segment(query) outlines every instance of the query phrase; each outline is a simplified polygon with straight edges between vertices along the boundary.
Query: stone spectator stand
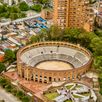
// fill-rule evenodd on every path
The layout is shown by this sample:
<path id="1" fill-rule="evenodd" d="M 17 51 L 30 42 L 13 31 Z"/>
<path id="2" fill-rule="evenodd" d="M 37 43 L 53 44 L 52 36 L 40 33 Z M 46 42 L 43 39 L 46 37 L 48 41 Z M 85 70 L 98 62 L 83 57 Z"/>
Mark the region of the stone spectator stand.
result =
<path id="1" fill-rule="evenodd" d="M 92 63 L 92 56 L 90 52 L 84 48 L 78 46 L 70 43 L 62 42 L 41 42 L 39 43 L 35 43 L 33 44 L 20 49 L 17 54 L 17 67 L 18 75 L 23 78 L 27 80 L 31 80 L 37 82 L 44 83 L 61 82 L 65 81 L 76 80 L 78 79 L 89 70 Z M 56 68 L 56 64 L 52 65 L 51 66 L 52 61 L 58 63 L 62 63 L 60 67 L 57 63 L 57 66 Z M 64 66 L 68 65 L 67 66 L 67 67 Z M 63 67 L 62 65 L 63 64 Z"/>

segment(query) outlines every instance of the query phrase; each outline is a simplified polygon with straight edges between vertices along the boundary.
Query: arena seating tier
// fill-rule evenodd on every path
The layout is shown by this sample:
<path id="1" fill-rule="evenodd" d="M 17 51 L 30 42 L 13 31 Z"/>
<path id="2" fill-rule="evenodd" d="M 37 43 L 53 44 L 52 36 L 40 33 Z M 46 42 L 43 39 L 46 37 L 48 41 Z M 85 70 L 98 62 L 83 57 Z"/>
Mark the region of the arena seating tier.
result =
<path id="1" fill-rule="evenodd" d="M 57 60 L 67 62 L 73 65 L 75 69 L 76 68 L 80 67 L 85 64 L 89 61 L 89 57 L 82 52 L 81 52 L 76 49 L 74 49 L 69 47 L 67 48 L 68 47 L 57 46 L 59 47 L 55 46 L 42 46 L 44 47 L 39 47 L 30 49 L 22 54 L 21 57 L 22 62 L 23 62 L 29 65 L 30 66 L 34 67 L 35 65 L 43 61 Z"/>

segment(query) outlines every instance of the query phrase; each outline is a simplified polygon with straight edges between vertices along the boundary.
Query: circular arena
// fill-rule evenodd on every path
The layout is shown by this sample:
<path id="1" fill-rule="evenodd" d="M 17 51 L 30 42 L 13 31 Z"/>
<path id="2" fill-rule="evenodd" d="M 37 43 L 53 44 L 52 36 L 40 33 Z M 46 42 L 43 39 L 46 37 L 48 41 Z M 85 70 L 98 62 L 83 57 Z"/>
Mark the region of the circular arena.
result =
<path id="1" fill-rule="evenodd" d="M 90 52 L 82 47 L 78 46 L 80 45 L 75 45 L 70 43 L 62 42 L 39 42 L 41 43 L 36 43 L 32 44 L 20 49 L 17 54 L 17 67 L 18 75 L 21 77 L 26 79 L 27 80 L 31 80 L 44 83 L 50 83 L 56 81 L 64 81 L 75 80 L 81 77 L 81 75 L 85 74 L 89 69 L 91 65 L 92 61 L 92 56 Z"/>

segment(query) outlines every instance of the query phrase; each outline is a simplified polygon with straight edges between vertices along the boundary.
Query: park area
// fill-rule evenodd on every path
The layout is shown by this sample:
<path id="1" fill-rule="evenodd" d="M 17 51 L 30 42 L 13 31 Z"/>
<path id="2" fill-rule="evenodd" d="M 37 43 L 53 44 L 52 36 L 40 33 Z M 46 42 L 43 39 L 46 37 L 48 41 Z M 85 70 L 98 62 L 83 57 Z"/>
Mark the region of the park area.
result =
<path id="1" fill-rule="evenodd" d="M 87 86 L 83 84 L 75 83 L 69 83 L 67 84 L 66 84 L 57 88 L 52 88 L 47 91 L 46 91 L 43 93 L 44 97 L 48 100 L 46 101 L 53 102 L 79 102 L 81 99 L 81 102 L 83 102 L 87 101 L 87 102 L 91 99 L 93 99 L 93 102 L 96 102 L 97 98 L 93 90 L 91 89 Z"/>

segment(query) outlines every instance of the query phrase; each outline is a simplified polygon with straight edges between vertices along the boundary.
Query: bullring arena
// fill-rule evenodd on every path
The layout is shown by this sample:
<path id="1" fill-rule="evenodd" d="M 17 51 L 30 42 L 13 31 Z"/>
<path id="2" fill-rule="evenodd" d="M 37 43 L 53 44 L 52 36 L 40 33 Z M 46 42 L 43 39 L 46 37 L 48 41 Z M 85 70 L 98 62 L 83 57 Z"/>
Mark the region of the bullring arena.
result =
<path id="1" fill-rule="evenodd" d="M 82 47 L 78 46 L 80 45 L 75 45 L 70 43 L 62 42 L 39 42 L 41 43 L 36 43 L 32 44 L 20 49 L 17 54 L 17 67 L 18 75 L 21 77 L 26 79 L 27 80 L 32 80 L 37 82 L 46 83 L 57 82 L 62 81 L 66 81 L 75 80 L 81 77 L 81 75 L 85 74 L 89 69 L 91 65 L 92 61 L 92 56 L 90 52 Z"/>

